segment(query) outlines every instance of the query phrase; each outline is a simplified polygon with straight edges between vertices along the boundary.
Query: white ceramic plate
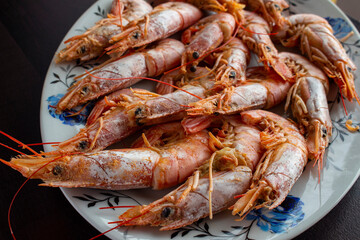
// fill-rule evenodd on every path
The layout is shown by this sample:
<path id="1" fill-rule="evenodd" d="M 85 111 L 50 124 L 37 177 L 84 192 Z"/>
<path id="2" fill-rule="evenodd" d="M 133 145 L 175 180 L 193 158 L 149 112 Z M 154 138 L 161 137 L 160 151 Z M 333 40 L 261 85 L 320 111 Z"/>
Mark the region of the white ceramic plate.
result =
<path id="1" fill-rule="evenodd" d="M 282 206 L 273 211 L 259 210 L 250 214 L 246 221 L 235 222 L 229 211 L 215 215 L 214 220 L 205 219 L 186 227 L 174 231 L 160 232 L 158 228 L 142 227 L 123 227 L 106 234 L 113 239 L 171 239 L 191 238 L 200 239 L 286 239 L 294 237 L 307 229 L 314 224 L 330 211 L 342 198 L 355 182 L 359 175 L 360 162 L 355 157 L 359 154 L 358 145 L 360 138 L 360 133 L 349 133 L 344 126 L 347 119 L 351 118 L 355 124 L 359 126 L 360 118 L 359 108 L 356 104 L 346 103 L 349 115 L 345 116 L 337 89 L 334 85 L 333 90 L 329 95 L 329 103 L 333 125 L 333 135 L 330 146 L 327 152 L 326 162 L 322 174 L 322 180 L 319 185 L 317 170 L 309 164 Z M 52 61 L 47 74 L 43 90 L 41 106 L 41 129 L 43 142 L 63 141 L 75 135 L 83 125 L 77 123 L 83 119 L 70 120 L 61 116 L 55 116 L 51 107 L 56 101 L 58 94 L 64 94 L 75 76 L 94 66 L 95 62 L 79 63 L 74 62 L 68 63 L 56 64 Z M 85 189 L 68 189 L 62 188 L 64 195 L 77 211 L 96 228 L 102 233 L 113 226 L 107 223 L 115 220 L 125 210 L 99 210 L 99 207 L 118 205 L 127 205 L 146 204 L 165 195 L 168 191 L 137 190 L 129 191 L 112 191 Z M 327 18 L 335 30 L 336 36 L 340 38 L 352 30 L 356 33 L 343 44 L 357 66 L 360 67 L 360 58 L 358 52 L 360 48 L 360 37 L 354 26 L 340 10 L 328 0 L 290 0 L 290 11 L 296 13 L 314 13 Z M 106 15 L 110 7 L 111 0 L 97 2 L 82 15 L 70 30 L 64 39 L 79 34 Z M 143 87 L 149 87 L 149 83 L 143 83 Z M 65 44 L 61 44 L 58 50 L 63 48 Z M 359 90 L 358 79 L 356 85 Z M 50 147 L 45 147 L 48 152 Z M 359 76 L 359 70 L 355 73 Z"/>

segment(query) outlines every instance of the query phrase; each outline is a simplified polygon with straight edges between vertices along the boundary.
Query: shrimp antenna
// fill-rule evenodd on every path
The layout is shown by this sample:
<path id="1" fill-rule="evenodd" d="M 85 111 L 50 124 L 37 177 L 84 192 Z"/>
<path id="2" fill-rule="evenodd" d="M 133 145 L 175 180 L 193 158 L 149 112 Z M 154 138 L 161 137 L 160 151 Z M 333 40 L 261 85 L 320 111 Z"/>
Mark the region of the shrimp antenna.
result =
<path id="1" fill-rule="evenodd" d="M 0 145 L 13 151 L 18 153 L 22 155 L 26 155 L 26 154 L 22 152 L 8 146 L 2 143 L 0 143 Z M 21 146 L 23 145 L 18 145 Z"/>
<path id="2" fill-rule="evenodd" d="M 342 97 L 341 91 L 339 91 L 342 102 L 346 116 L 348 115 L 348 114 L 344 100 L 343 95 Z"/>
<path id="3" fill-rule="evenodd" d="M 25 144 L 13 137 L 8 134 L 4 133 L 6 132 L 0 131 L 0 135 L 1 134 L 7 137 L 13 141 L 21 145 L 21 147 L 22 147 L 27 149 L 33 153 L 37 156 L 39 156 L 41 155 L 34 150 Z"/>
<path id="4" fill-rule="evenodd" d="M 149 80 L 160 83 L 168 85 L 178 90 L 180 90 L 201 100 L 204 99 L 200 97 L 181 88 L 166 82 L 159 80 L 151 78 L 145 77 L 134 77 L 116 78 L 104 78 L 96 76 L 85 70 L 86 73 L 91 76 L 98 79 L 109 80 L 118 80 L 135 79 L 142 79 Z"/>
<path id="5" fill-rule="evenodd" d="M 140 214 L 139 215 L 129 219 L 129 220 L 123 221 L 109 222 L 112 224 L 119 223 L 121 223 L 116 226 L 110 229 L 95 236 L 89 239 L 90 240 L 96 239 L 104 235 L 109 232 L 114 230 L 132 221 L 133 220 L 138 218 L 142 216 L 151 210 L 149 208 L 148 210 Z"/>
<path id="6" fill-rule="evenodd" d="M 52 144 L 53 145 L 57 145 L 61 142 L 47 142 L 43 143 L 37 143 L 25 144 L 28 146 L 32 146 L 47 145 Z M 18 147 L 21 147 L 21 145 L 18 145 Z"/>

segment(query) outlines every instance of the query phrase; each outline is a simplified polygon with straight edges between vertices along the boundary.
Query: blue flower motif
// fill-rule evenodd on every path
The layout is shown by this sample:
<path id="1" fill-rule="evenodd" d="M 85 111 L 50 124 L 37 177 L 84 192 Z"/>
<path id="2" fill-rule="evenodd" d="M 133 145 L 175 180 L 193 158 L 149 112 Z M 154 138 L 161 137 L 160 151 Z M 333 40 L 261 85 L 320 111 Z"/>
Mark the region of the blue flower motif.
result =
<path id="1" fill-rule="evenodd" d="M 325 18 L 332 27 L 334 34 L 336 38 L 340 39 L 348 35 L 352 30 L 351 26 L 345 20 L 341 18 L 335 18 L 327 17 Z"/>
<path id="2" fill-rule="evenodd" d="M 298 198 L 290 195 L 289 194 L 281 205 L 272 210 L 269 210 L 265 208 L 257 209 L 252 211 L 247 215 L 246 220 L 257 220 L 256 224 L 264 231 L 269 231 L 275 233 L 281 233 L 286 232 L 286 230 L 297 225 L 301 221 L 303 220 L 305 214 L 303 212 L 301 207 L 305 204 Z"/>
<path id="3" fill-rule="evenodd" d="M 64 124 L 72 126 L 77 125 L 84 125 L 86 122 L 87 117 L 92 109 L 92 105 L 91 107 L 90 104 L 83 109 L 80 113 L 75 116 L 69 116 L 81 110 L 82 106 L 78 106 L 70 111 L 61 112 L 63 113 L 57 115 L 55 107 L 60 99 L 65 95 L 63 94 L 58 94 L 48 97 L 47 101 L 49 105 L 48 106 L 48 110 L 50 115 L 55 118 L 61 120 Z"/>

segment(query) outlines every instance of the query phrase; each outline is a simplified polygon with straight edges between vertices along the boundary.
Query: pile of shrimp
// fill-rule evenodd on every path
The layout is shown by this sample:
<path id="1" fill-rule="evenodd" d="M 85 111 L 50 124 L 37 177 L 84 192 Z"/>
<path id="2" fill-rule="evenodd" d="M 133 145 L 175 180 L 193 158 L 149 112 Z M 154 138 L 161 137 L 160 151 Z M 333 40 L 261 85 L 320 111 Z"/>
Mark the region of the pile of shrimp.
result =
<path id="1" fill-rule="evenodd" d="M 183 227 L 205 217 L 213 218 L 213 214 L 229 209 L 242 220 L 253 209 L 263 207 L 274 209 L 282 203 L 301 174 L 309 159 L 317 163 L 319 177 L 332 129 L 327 100 L 330 77 L 338 85 L 340 93 L 349 101 L 359 100 L 355 90 L 353 73 L 356 67 L 333 34 L 331 27 L 324 18 L 311 14 L 298 14 L 287 16 L 281 12 L 289 6 L 284 0 L 259 0 L 237 1 L 229 0 L 179 1 L 165 2 L 153 7 L 143 0 L 114 0 L 108 17 L 100 21 L 82 35 L 75 36 L 66 41 L 67 46 L 57 54 L 56 62 L 93 59 L 107 53 L 109 59 L 99 66 L 81 75 L 55 107 L 57 112 L 70 111 L 77 106 L 95 102 L 95 106 L 87 119 L 86 126 L 75 136 L 58 144 L 53 151 L 19 156 L 3 163 L 18 171 L 25 177 L 43 179 L 43 186 L 62 187 L 80 187 L 119 190 L 141 188 L 163 189 L 182 184 L 177 188 L 149 205 L 133 207 L 119 217 L 118 227 L 124 225 L 142 225 L 161 226 L 160 230 L 169 230 Z M 105 150 L 109 145 L 122 141 L 137 132 L 143 133 L 129 148 Z M 292 121 L 266 110 L 285 102 L 285 111 L 292 110 Z M 130 87 L 141 80 L 157 81 L 156 92 Z M 278 51 L 274 43 L 289 47 L 298 47 L 302 55 Z M 249 67 L 251 52 L 258 58 L 259 67 Z M 174 34 L 181 32 L 181 41 L 171 38 Z"/>

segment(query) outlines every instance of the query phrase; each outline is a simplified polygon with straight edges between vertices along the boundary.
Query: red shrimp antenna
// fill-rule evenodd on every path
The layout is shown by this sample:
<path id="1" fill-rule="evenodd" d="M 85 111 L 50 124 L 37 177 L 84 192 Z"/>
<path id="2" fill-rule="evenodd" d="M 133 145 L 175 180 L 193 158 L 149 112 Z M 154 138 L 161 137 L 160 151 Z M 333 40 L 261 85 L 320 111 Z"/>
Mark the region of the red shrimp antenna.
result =
<path id="1" fill-rule="evenodd" d="M 11 150 L 16 152 L 22 155 L 26 155 L 26 154 L 22 152 L 8 146 L 2 143 L 0 143 L 0 145 Z M 20 144 L 19 146 L 21 146 Z"/>
<path id="2" fill-rule="evenodd" d="M 134 77 L 116 78 L 104 78 L 96 76 L 85 70 L 86 73 L 91 76 L 98 79 L 109 80 L 118 80 L 135 79 L 142 79 L 149 80 L 160 83 L 168 85 L 178 90 L 180 90 L 201 100 L 204 99 L 196 95 L 178 87 L 169 83 L 167 83 L 163 81 L 151 78 L 145 77 Z"/>
<path id="3" fill-rule="evenodd" d="M 47 145 L 52 144 L 53 145 L 57 145 L 61 142 L 46 142 L 44 143 L 37 143 L 25 144 L 28 146 L 34 146 L 43 145 Z M 21 145 L 18 145 L 18 147 L 21 147 Z"/>
<path id="4" fill-rule="evenodd" d="M 348 114 L 345 103 L 343 97 L 341 93 L 341 91 L 339 91 L 341 98 L 344 109 L 346 116 L 348 115 Z"/>
<path id="5" fill-rule="evenodd" d="M 360 106 L 360 101 L 359 97 L 356 92 L 357 91 L 353 91 L 355 92 L 355 96 L 356 100 Z"/>
<path id="6" fill-rule="evenodd" d="M 99 234 L 94 237 L 90 238 L 90 240 L 92 240 L 102 236 L 109 232 L 114 230 L 121 226 L 122 226 L 132 221 L 133 220 L 138 218 L 142 216 L 147 213 L 147 212 L 151 210 L 150 209 L 128 220 L 120 222 L 121 221 L 111 222 L 110 222 L 111 224 L 116 223 L 121 223 L 116 226 L 104 232 Z"/>
<path id="7" fill-rule="evenodd" d="M 13 137 L 9 135 L 2 131 L 0 131 L 0 135 L 1 134 L 7 137 L 13 141 L 19 144 L 20 144 L 20 146 L 27 149 L 33 153 L 37 156 L 40 156 L 40 154 L 36 152 L 36 151 L 29 147 L 25 144 Z"/>

